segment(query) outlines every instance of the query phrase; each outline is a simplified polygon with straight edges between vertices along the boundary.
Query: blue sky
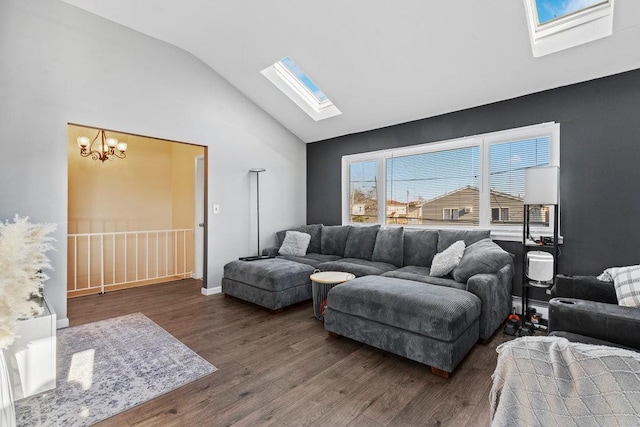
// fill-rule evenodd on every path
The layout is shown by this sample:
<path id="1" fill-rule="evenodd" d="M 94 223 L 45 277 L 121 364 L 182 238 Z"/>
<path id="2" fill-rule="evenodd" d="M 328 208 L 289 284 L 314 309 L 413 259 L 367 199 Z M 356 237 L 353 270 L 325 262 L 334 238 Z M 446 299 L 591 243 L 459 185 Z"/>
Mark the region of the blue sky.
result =
<path id="1" fill-rule="evenodd" d="M 288 68 L 298 79 L 302 83 L 315 95 L 318 101 L 322 101 L 326 99 L 326 96 L 320 89 L 302 69 L 292 60 L 288 57 L 284 57 L 280 62 Z"/>
<path id="2" fill-rule="evenodd" d="M 542 24 L 549 21 L 592 6 L 598 4 L 605 2 L 602 0 L 536 0 L 536 4 L 539 22 Z"/>
<path id="3" fill-rule="evenodd" d="M 480 147 L 476 146 L 465 148 L 386 159 L 387 198 L 402 202 L 413 201 L 421 198 L 425 201 L 469 185 L 475 187 L 479 186 Z M 550 155 L 550 141 L 548 137 L 495 144 L 490 146 L 490 185 L 492 189 L 517 196 L 522 196 L 524 189 L 524 169 L 528 167 L 549 165 Z M 375 186 L 376 161 L 369 161 L 351 164 L 350 179 L 359 188 L 366 190 Z"/>

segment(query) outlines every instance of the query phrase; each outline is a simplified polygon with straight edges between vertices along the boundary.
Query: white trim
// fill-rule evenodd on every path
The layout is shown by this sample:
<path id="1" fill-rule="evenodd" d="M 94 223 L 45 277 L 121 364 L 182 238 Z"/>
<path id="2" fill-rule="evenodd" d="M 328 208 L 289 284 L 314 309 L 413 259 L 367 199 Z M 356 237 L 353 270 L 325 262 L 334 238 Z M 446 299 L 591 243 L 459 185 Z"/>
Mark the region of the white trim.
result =
<path id="1" fill-rule="evenodd" d="M 68 317 L 64 317 L 66 318 L 57 319 L 56 324 L 56 329 L 60 329 L 69 327 L 69 321 Z"/>
<path id="2" fill-rule="evenodd" d="M 528 23 L 528 27 L 533 56 L 539 57 L 603 38 L 611 35 L 613 28 L 613 0 L 609 0 L 607 3 L 591 7 L 539 25 L 535 0 L 523 0 Z"/>
<path id="3" fill-rule="evenodd" d="M 213 295 L 216 294 L 221 294 L 222 292 L 222 287 L 220 286 L 216 287 L 210 288 L 201 288 L 201 294 L 207 296 Z"/>

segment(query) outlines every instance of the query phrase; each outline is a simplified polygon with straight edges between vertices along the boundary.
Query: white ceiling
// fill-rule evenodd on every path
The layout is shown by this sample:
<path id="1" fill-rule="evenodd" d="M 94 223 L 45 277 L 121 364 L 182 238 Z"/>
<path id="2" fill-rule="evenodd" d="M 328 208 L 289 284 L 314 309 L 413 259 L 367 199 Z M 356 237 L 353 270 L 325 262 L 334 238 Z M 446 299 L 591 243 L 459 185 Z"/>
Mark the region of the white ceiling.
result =
<path id="1" fill-rule="evenodd" d="M 410 0 L 333 0 L 315 1 L 281 0 L 63 0 L 98 15 L 179 47 L 195 55 L 306 143 L 442 114 L 634 69 L 640 68 L 640 0 L 615 0 L 613 36 L 540 58 L 532 57 L 523 2 L 518 0 L 467 0 L 445 1 Z M 341 111 L 342 115 L 315 122 L 266 79 L 259 71 L 288 55 L 314 80 Z"/>

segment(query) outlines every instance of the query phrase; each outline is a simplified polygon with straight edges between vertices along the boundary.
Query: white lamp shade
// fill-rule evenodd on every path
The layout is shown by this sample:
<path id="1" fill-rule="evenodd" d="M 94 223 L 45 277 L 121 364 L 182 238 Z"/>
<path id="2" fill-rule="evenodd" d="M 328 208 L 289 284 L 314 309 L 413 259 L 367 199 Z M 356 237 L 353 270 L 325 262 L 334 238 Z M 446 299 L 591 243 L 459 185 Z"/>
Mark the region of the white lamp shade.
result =
<path id="1" fill-rule="evenodd" d="M 552 205 L 559 204 L 559 167 L 554 166 L 548 167 L 537 167 L 525 169 L 524 204 L 529 205 Z"/>
<path id="2" fill-rule="evenodd" d="M 117 149 L 122 152 L 126 151 L 127 147 L 128 146 L 126 142 L 118 142 L 117 145 Z"/>
<path id="3" fill-rule="evenodd" d="M 78 137 L 77 138 L 77 142 L 78 146 L 82 148 L 86 148 L 89 144 L 90 143 L 90 139 L 88 137 L 84 136 L 80 136 Z"/>
<path id="4" fill-rule="evenodd" d="M 115 148 L 118 143 L 118 140 L 115 138 L 106 138 L 106 145 L 110 148 Z"/>

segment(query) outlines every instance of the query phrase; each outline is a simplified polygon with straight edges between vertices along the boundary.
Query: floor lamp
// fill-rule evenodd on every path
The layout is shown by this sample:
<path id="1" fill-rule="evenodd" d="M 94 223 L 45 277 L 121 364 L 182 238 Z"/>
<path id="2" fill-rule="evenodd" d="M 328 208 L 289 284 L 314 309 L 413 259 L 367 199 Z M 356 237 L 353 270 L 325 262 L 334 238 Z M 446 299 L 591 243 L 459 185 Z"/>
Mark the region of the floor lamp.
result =
<path id="1" fill-rule="evenodd" d="M 256 174 L 256 206 L 257 228 L 257 257 L 261 257 L 260 250 L 260 202 L 259 179 L 259 174 L 267 170 L 264 168 L 254 168 L 249 171 Z"/>

